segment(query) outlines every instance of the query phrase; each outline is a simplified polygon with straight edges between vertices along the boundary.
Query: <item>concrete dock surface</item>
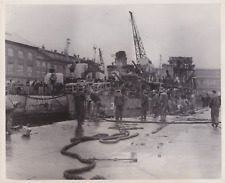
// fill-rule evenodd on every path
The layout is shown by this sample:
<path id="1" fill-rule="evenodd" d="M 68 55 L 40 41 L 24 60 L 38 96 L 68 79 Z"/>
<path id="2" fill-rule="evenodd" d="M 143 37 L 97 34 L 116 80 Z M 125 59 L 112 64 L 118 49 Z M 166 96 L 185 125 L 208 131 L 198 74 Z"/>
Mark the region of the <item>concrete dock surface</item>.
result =
<path id="1" fill-rule="evenodd" d="M 75 152 L 86 158 L 110 158 L 115 159 L 126 158 L 130 158 L 132 154 L 136 156 L 138 162 L 134 162 L 127 160 L 96 160 L 96 167 L 90 171 L 78 175 L 88 179 L 96 175 L 100 175 L 109 180 L 126 179 L 221 179 L 221 129 L 212 127 L 210 123 L 192 124 L 160 124 L 160 122 L 152 123 L 142 123 L 139 118 L 128 118 L 123 121 L 130 120 L 136 121 L 133 123 L 122 122 L 128 126 L 142 127 L 143 129 L 130 130 L 131 135 L 138 132 L 139 136 L 112 144 L 103 144 L 96 140 L 81 143 L 69 150 L 71 152 Z M 62 155 L 61 150 L 64 146 L 70 144 L 70 139 L 74 137 L 87 136 L 91 136 L 100 133 L 114 134 L 119 131 L 109 127 L 115 127 L 116 123 L 103 120 L 98 121 L 94 120 L 85 120 L 83 127 L 77 126 L 77 120 L 58 122 L 51 125 L 32 127 L 31 137 L 23 137 L 20 132 L 15 132 L 6 138 L 6 175 L 8 179 L 23 180 L 64 180 L 63 173 L 66 169 L 80 168 L 86 166 L 75 159 Z M 206 119 L 210 119 L 210 109 L 199 110 L 195 116 L 167 116 L 167 121 L 176 120 L 181 120 L 185 121 L 188 117 L 192 117 Z M 147 121 L 156 121 L 158 120 L 148 116 Z"/>

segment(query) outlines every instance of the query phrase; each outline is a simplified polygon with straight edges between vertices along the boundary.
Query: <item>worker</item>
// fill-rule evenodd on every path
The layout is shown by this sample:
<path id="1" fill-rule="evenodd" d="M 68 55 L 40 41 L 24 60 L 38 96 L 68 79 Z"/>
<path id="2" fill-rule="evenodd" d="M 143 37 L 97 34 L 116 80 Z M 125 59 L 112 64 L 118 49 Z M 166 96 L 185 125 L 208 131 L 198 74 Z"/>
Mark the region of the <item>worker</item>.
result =
<path id="1" fill-rule="evenodd" d="M 141 98 L 141 120 L 146 120 L 147 111 L 149 110 L 149 105 L 148 92 L 145 90 L 144 90 L 142 95 Z"/>
<path id="2" fill-rule="evenodd" d="M 171 79 L 171 76 L 168 70 L 166 70 L 166 77 L 167 79 Z"/>
<path id="3" fill-rule="evenodd" d="M 82 85 L 78 85 L 78 86 L 73 95 L 74 96 L 75 110 L 76 115 L 78 123 L 78 125 L 82 125 L 84 121 L 85 115 L 85 101 L 86 99 L 85 94 L 84 94 Z"/>
<path id="4" fill-rule="evenodd" d="M 33 87 L 36 95 L 38 95 L 39 83 L 36 79 L 35 79 L 33 83 L 32 84 Z"/>
<path id="5" fill-rule="evenodd" d="M 217 127 L 219 122 L 218 120 L 219 116 L 220 100 L 215 90 L 213 90 L 212 93 L 212 97 L 210 101 L 209 106 L 211 109 L 211 115 L 212 125 L 213 127 Z"/>
<path id="6" fill-rule="evenodd" d="M 6 133 L 7 135 L 11 135 L 12 134 L 12 130 L 11 130 L 13 122 L 13 119 L 15 114 L 15 110 L 19 105 L 21 103 L 17 102 L 11 102 L 10 105 L 6 105 Z"/>
<path id="7" fill-rule="evenodd" d="M 84 132 L 84 130 L 82 126 L 78 124 L 75 130 L 75 137 L 78 138 L 83 136 Z"/>
<path id="8" fill-rule="evenodd" d="M 168 96 L 165 89 L 161 89 L 160 94 L 160 120 L 161 122 L 165 122 L 166 120 L 166 115 L 168 103 Z"/>
<path id="9" fill-rule="evenodd" d="M 101 105 L 101 100 L 97 93 L 92 90 L 90 94 L 90 98 L 94 103 L 93 112 L 92 110 L 92 115 L 91 116 L 99 117 L 97 116 L 99 116 L 99 112 Z"/>
<path id="10" fill-rule="evenodd" d="M 152 101 L 153 111 L 152 109 L 154 116 L 152 117 L 157 118 L 159 115 L 160 112 L 159 109 L 160 111 L 159 106 L 160 108 L 159 94 L 156 90 L 153 90 L 153 96 Z"/>
<path id="11" fill-rule="evenodd" d="M 210 97 L 208 92 L 207 91 L 205 98 L 205 107 L 209 107 Z"/>
<path id="12" fill-rule="evenodd" d="M 50 79 L 50 95 L 54 95 L 55 93 L 55 85 L 57 81 L 57 77 L 55 73 L 51 73 L 51 75 L 49 79 Z"/>
<path id="13" fill-rule="evenodd" d="M 12 129 L 13 118 L 14 114 L 13 109 L 11 110 L 6 110 L 6 133 L 7 135 L 11 135 L 12 134 L 11 127 Z"/>
<path id="14" fill-rule="evenodd" d="M 124 95 L 121 94 L 121 90 L 119 89 L 117 89 L 116 92 L 114 100 L 114 104 L 116 109 L 115 114 L 117 123 L 118 121 L 122 121 L 124 107 L 125 105 L 125 99 Z"/>
<path id="15" fill-rule="evenodd" d="M 220 107 L 221 105 L 221 94 L 222 93 L 218 92 L 218 96 L 220 103 Z"/>
<path id="16" fill-rule="evenodd" d="M 188 113 L 187 108 L 187 104 L 185 96 L 181 96 L 180 99 L 180 103 L 181 107 L 180 105 L 180 111 L 183 115 L 187 115 L 187 111 Z"/>
<path id="17" fill-rule="evenodd" d="M 204 90 L 201 98 L 202 102 L 202 107 L 205 108 L 206 106 L 206 94 Z"/>

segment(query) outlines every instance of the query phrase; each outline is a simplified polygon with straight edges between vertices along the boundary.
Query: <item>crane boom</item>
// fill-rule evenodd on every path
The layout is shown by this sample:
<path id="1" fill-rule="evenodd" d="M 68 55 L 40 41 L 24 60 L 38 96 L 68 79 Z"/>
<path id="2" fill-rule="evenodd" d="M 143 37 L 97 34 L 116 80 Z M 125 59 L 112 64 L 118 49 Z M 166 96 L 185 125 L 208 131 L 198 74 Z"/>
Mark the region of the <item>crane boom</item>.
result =
<path id="1" fill-rule="evenodd" d="M 142 41 L 140 36 L 136 25 L 134 20 L 133 15 L 131 11 L 129 11 L 131 17 L 131 21 L 133 33 L 134 42 L 136 57 L 136 59 L 139 63 L 139 59 L 142 58 L 147 58 L 146 55 L 146 54 Z"/>

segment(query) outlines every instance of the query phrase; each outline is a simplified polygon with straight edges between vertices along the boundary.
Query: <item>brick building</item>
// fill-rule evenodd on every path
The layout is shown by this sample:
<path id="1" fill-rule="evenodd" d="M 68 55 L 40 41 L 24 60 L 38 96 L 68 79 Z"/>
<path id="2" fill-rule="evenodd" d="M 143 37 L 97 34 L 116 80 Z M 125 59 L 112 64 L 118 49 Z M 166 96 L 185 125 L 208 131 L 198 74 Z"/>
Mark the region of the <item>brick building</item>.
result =
<path id="1" fill-rule="evenodd" d="M 50 69 L 54 69 L 56 73 L 57 72 L 65 74 L 66 70 L 66 65 L 73 63 L 77 59 L 72 56 L 68 56 L 64 54 L 58 53 L 55 51 L 49 51 L 44 49 L 44 47 L 40 48 L 30 43 L 26 40 L 17 35 L 13 34 L 6 33 L 5 46 L 5 54 L 6 62 L 5 60 L 6 72 L 6 79 L 7 81 L 11 80 L 15 82 L 20 82 L 25 83 L 28 79 L 31 81 L 36 79 L 40 81 L 44 81 L 44 76 L 48 73 Z"/>
<path id="2" fill-rule="evenodd" d="M 6 72 L 6 80 L 19 81 L 24 81 L 28 79 L 26 78 L 34 79 L 36 76 L 36 72 L 34 75 L 34 65 L 35 59 L 38 53 L 38 47 L 35 46 L 24 40 L 18 36 L 6 33 L 5 48 L 5 54 L 6 62 L 5 60 Z"/>

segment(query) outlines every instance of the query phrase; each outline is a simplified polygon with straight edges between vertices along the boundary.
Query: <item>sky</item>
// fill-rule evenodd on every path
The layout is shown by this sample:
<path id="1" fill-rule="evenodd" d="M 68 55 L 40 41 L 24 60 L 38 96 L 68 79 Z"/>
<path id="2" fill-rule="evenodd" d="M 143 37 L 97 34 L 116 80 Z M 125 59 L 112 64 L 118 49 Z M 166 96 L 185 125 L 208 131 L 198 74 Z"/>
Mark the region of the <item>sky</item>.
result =
<path id="1" fill-rule="evenodd" d="M 162 56 L 162 63 L 168 63 L 169 57 L 176 56 L 193 57 L 193 61 L 197 68 L 211 68 L 216 69 L 220 68 L 220 54 L 221 50 L 220 43 L 221 38 L 220 33 L 220 4 L 163 4 L 109 5 L 72 5 L 7 5 L 5 11 L 5 26 L 6 32 L 14 33 L 26 39 L 30 42 L 40 47 L 44 44 L 47 50 L 54 50 L 63 51 L 66 45 L 66 39 L 70 37 L 71 43 L 68 50 L 70 55 L 76 54 L 83 58 L 84 57 L 94 59 L 94 53 L 93 46 L 95 45 L 102 50 L 105 64 L 108 65 L 115 61 L 113 55 L 118 51 L 125 51 L 128 59 L 128 63 L 136 59 L 129 11 L 132 11 L 141 38 L 148 58 L 150 59 L 155 67 L 160 66 L 160 53 Z M 97 51 L 96 57 L 99 55 Z"/>

